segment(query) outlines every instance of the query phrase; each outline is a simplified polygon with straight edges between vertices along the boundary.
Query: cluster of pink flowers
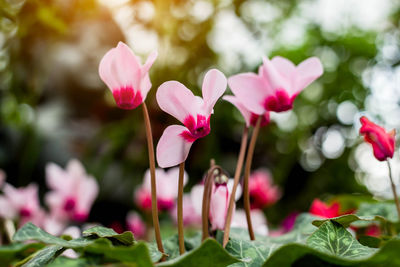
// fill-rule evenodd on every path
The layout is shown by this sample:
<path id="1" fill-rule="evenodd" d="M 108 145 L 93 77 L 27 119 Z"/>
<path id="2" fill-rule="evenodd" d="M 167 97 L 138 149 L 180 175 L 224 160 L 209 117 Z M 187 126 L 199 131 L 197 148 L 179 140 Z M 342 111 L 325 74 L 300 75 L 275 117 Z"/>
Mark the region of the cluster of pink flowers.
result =
<path id="1" fill-rule="evenodd" d="M 81 223 L 86 221 L 89 215 L 92 205 L 98 194 L 98 185 L 95 179 L 86 173 L 85 169 L 79 161 L 75 160 L 71 160 L 64 169 L 53 163 L 49 163 L 46 167 L 46 181 L 50 191 L 45 194 L 45 202 L 49 210 L 41 208 L 38 193 L 38 189 L 37 185 L 32 183 L 25 187 L 16 188 L 5 181 L 5 173 L 0 173 L 1 187 L 3 194 L 0 195 L 0 217 L 14 221 L 20 226 L 28 222 L 31 222 L 51 233 L 57 235 L 62 234 L 67 228 L 70 223 Z"/>

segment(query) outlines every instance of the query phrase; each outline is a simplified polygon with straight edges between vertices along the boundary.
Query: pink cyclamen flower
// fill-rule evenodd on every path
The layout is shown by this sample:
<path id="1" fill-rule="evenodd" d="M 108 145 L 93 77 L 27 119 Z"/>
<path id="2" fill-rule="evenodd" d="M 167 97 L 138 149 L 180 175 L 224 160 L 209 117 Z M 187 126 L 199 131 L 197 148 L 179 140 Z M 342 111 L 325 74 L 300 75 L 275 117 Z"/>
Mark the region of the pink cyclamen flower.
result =
<path id="1" fill-rule="evenodd" d="M 209 217 L 211 224 L 211 230 L 223 230 L 225 224 L 229 203 L 229 199 L 232 191 L 233 185 L 233 179 L 229 179 L 227 183 L 218 184 L 214 184 L 212 190 L 210 202 L 210 206 Z M 194 208 L 196 212 L 201 218 L 202 208 L 202 201 L 204 189 L 204 184 L 200 184 L 193 187 L 191 193 L 191 198 Z M 235 197 L 235 202 L 239 199 L 242 193 L 242 189 L 240 185 L 238 185 Z"/>
<path id="2" fill-rule="evenodd" d="M 189 226 L 196 227 L 201 226 L 202 221 L 201 214 L 201 203 L 202 195 L 198 197 L 200 197 L 201 198 L 196 197 L 196 202 L 198 203 L 193 203 L 192 196 L 192 194 L 185 194 L 183 197 L 183 223 L 185 226 Z M 175 205 L 174 209 L 171 210 L 170 215 L 173 219 L 176 224 L 177 224 L 177 205 Z M 200 210 L 195 209 L 195 205 L 200 205 Z"/>
<path id="3" fill-rule="evenodd" d="M 384 161 L 388 158 L 392 158 L 394 153 L 395 145 L 395 135 L 396 133 L 394 129 L 392 131 L 388 132 L 382 127 L 372 122 L 364 116 L 359 119 L 362 125 L 360 129 L 360 134 L 364 136 L 364 140 L 372 145 L 375 158 L 380 161 Z"/>
<path id="4" fill-rule="evenodd" d="M 172 168 L 167 171 L 160 168 L 156 168 L 156 184 L 157 198 L 158 208 L 161 210 L 170 210 L 174 207 L 178 192 L 179 169 L 177 166 L 176 168 Z M 135 200 L 139 207 L 145 210 L 151 210 L 151 181 L 150 170 L 147 170 L 145 174 L 143 183 L 140 188 L 135 191 Z M 184 172 L 184 186 L 188 180 L 188 176 L 186 172 Z"/>
<path id="5" fill-rule="evenodd" d="M 186 126 L 176 125 L 171 125 L 166 128 L 157 145 L 157 159 L 159 166 L 164 168 L 173 166 L 181 163 L 185 161 L 188 155 L 191 146 L 196 139 L 204 137 L 210 133 L 210 117 L 213 112 L 213 108 L 216 102 L 222 95 L 225 92 L 227 83 L 224 75 L 216 69 L 212 69 L 206 73 L 202 87 L 202 92 L 203 98 L 196 96 L 187 88 L 182 84 L 176 81 L 169 81 L 162 84 L 158 89 L 156 96 L 158 104 L 162 110 L 176 118 Z"/>
<path id="6" fill-rule="evenodd" d="M 264 214 L 261 210 L 251 210 L 251 213 L 252 223 L 255 233 L 259 234 L 260 235 L 267 236 L 269 233 L 267 222 L 266 218 Z M 232 227 L 240 228 L 244 228 L 247 229 L 247 223 L 245 211 L 242 209 L 238 209 L 235 213 L 232 219 L 231 226 Z"/>
<path id="7" fill-rule="evenodd" d="M 157 57 L 157 52 L 152 52 L 143 66 L 140 63 L 140 61 L 137 57 L 127 45 L 121 42 L 119 42 L 116 48 L 113 48 L 106 53 L 102 59 L 99 66 L 99 74 L 104 83 L 107 85 L 112 92 L 117 105 L 119 107 L 123 109 L 133 109 L 140 105 L 145 99 L 151 87 L 151 83 L 148 72 Z"/>
<path id="8" fill-rule="evenodd" d="M 129 231 L 131 231 L 134 235 L 135 239 L 140 239 L 145 237 L 146 233 L 146 225 L 140 216 L 137 212 L 132 211 L 128 213 L 126 220 L 127 226 Z"/>
<path id="9" fill-rule="evenodd" d="M 267 58 L 263 58 L 263 64 L 259 68 L 258 75 L 253 73 L 243 73 L 232 76 L 228 79 L 228 83 L 234 94 L 245 105 L 247 109 L 256 114 L 263 114 L 267 111 L 283 112 L 292 109 L 295 98 L 301 91 L 316 79 L 322 75 L 323 68 L 319 58 L 313 57 L 307 59 L 296 66 L 289 60 L 278 56 L 270 60 Z"/>
<path id="10" fill-rule="evenodd" d="M 269 172 L 261 169 L 253 172 L 250 176 L 249 183 L 249 189 L 251 205 L 251 209 L 261 209 L 273 204 L 281 197 L 281 193 L 279 187 L 274 185 Z"/>
<path id="11" fill-rule="evenodd" d="M 245 121 L 245 123 L 248 128 L 251 124 L 251 126 L 255 127 L 259 116 L 262 116 L 260 126 L 263 127 L 269 124 L 270 120 L 270 115 L 268 111 L 261 115 L 256 114 L 247 109 L 245 105 L 242 103 L 240 101 L 236 96 L 224 96 L 223 99 L 231 103 L 232 104 L 239 110 L 243 117 Z"/>
<path id="12" fill-rule="evenodd" d="M 52 215 L 58 218 L 67 220 L 70 219 L 81 222 L 85 221 L 88 217 L 92 205 L 98 194 L 99 189 L 95 178 L 87 174 L 81 163 L 77 160 L 70 160 L 67 165 L 65 170 L 53 163 L 46 164 L 46 180 L 48 187 L 52 190 L 45 195 L 45 201 L 49 207 Z"/>
<path id="13" fill-rule="evenodd" d="M 41 226 L 44 217 L 44 213 L 40 206 L 38 194 L 38 188 L 36 184 L 30 184 L 26 187 L 16 188 L 9 184 L 5 182 L 3 189 L 4 195 L 0 195 L 0 217 L 13 220 L 18 219 L 19 221 L 19 225 L 22 225 L 27 222 L 31 222 L 39 226 Z"/>

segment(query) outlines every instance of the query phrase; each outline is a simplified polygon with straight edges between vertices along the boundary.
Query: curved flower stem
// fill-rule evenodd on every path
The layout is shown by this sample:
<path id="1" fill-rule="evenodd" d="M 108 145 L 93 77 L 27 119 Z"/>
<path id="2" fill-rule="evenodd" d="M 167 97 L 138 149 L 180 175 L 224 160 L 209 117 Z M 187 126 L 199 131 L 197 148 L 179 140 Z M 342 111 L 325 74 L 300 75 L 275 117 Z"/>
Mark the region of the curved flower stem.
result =
<path id="1" fill-rule="evenodd" d="M 142 105 L 143 109 L 143 113 L 145 125 L 148 148 L 149 160 L 151 180 L 151 187 L 152 219 L 154 227 L 157 246 L 159 251 L 164 254 L 164 250 L 163 246 L 160 232 L 160 228 L 158 216 L 157 198 L 156 191 L 156 185 L 155 164 L 154 147 L 151 127 L 150 120 L 147 107 L 144 101 Z"/>
<path id="2" fill-rule="evenodd" d="M 210 206 L 210 202 L 212 190 L 213 180 L 215 170 L 216 171 L 221 172 L 221 167 L 217 165 L 213 165 L 209 170 L 206 177 L 205 181 L 203 194 L 202 209 L 202 241 L 209 237 L 208 221 Z"/>
<path id="3" fill-rule="evenodd" d="M 259 116 L 257 120 L 256 125 L 254 128 L 250 142 L 246 159 L 244 174 L 243 190 L 244 198 L 244 206 L 248 228 L 249 235 L 251 240 L 255 240 L 255 237 L 253 229 L 251 220 L 250 207 L 249 183 L 249 178 L 251 167 L 254 152 L 255 146 L 259 132 L 262 116 Z"/>
<path id="4" fill-rule="evenodd" d="M 185 162 L 182 162 L 179 166 L 179 178 L 178 191 L 177 210 L 178 230 L 179 247 L 179 251 L 181 255 L 185 252 L 184 239 L 183 215 L 183 197 L 184 177 L 184 170 Z"/>
<path id="5" fill-rule="evenodd" d="M 223 245 L 224 249 L 227 244 L 229 239 L 230 227 L 233 214 L 234 207 L 235 201 L 235 197 L 238 184 L 239 184 L 240 176 L 242 170 L 245 153 L 247 145 L 248 133 L 248 127 L 246 126 L 243 131 L 240 150 L 234 177 L 234 183 L 230 197 L 226 220 L 224 230 Z"/>
<path id="6" fill-rule="evenodd" d="M 393 192 L 396 208 L 398 213 L 398 217 L 400 221 L 400 207 L 399 200 L 397 195 L 395 186 L 393 181 L 392 174 L 391 165 L 388 159 L 387 162 L 389 170 L 389 176 L 391 184 L 391 187 Z"/>

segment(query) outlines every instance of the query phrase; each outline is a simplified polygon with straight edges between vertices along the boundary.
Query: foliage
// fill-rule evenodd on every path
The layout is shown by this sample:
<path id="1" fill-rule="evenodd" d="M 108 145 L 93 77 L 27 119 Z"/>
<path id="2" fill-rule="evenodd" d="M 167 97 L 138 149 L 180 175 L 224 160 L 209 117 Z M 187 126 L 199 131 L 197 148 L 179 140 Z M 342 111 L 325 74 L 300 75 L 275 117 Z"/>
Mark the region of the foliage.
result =
<path id="1" fill-rule="evenodd" d="M 299 216 L 292 230 L 286 234 L 275 237 L 263 236 L 257 236 L 257 240 L 250 241 L 245 229 L 233 228 L 226 249 L 221 247 L 223 232 L 217 232 L 216 239 L 207 239 L 201 243 L 200 233 L 189 235 L 185 241 L 186 253 L 179 256 L 179 248 L 176 235 L 163 240 L 166 251 L 164 258 L 157 266 L 230 266 L 234 267 L 245 266 L 249 267 L 266 266 L 325 266 L 329 265 L 342 266 L 354 265 L 373 266 L 389 264 L 396 267 L 400 262 L 398 251 L 400 247 L 400 240 L 396 235 L 388 237 L 371 237 L 366 241 L 349 232 L 346 228 L 359 221 L 387 223 L 387 218 L 380 216 L 360 216 L 351 214 L 329 219 L 322 220 L 305 213 Z M 104 266 L 138 266 L 149 267 L 160 261 L 163 256 L 158 252 L 154 244 L 135 241 L 130 233 L 117 234 L 111 229 L 98 226 L 85 230 L 82 237 L 70 240 L 66 240 L 50 235 L 32 224 L 28 223 L 15 234 L 11 245 L 0 247 L 0 257 L 4 262 L 13 263 L 19 266 Z M 74 249 L 78 256 L 72 259 L 61 255 L 65 250 L 70 248 Z M 390 207 L 393 203 L 382 203 L 381 207 Z M 40 243 L 23 244 L 29 240 L 33 240 Z M 371 247 L 373 241 L 376 247 Z"/>

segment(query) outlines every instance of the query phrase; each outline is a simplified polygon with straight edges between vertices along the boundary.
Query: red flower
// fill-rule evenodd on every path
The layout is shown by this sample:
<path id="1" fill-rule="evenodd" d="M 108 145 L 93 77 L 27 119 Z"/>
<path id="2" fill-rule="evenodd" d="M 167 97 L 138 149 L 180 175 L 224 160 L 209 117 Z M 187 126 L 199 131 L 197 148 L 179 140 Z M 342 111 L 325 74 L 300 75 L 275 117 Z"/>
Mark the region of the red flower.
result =
<path id="1" fill-rule="evenodd" d="M 360 129 L 360 134 L 364 136 L 364 140 L 372 145 L 373 149 L 374 155 L 379 161 L 383 161 L 388 158 L 392 158 L 394 153 L 395 143 L 395 130 L 388 132 L 383 128 L 375 124 L 369 120 L 364 116 L 359 119 L 362 125 Z"/>
<path id="2" fill-rule="evenodd" d="M 339 212 L 340 208 L 340 204 L 337 202 L 335 202 L 330 205 L 325 204 L 325 203 L 318 199 L 314 199 L 314 200 L 311 205 L 310 210 L 309 212 L 314 215 L 319 216 L 325 218 L 332 218 L 340 216 L 342 214 Z"/>

